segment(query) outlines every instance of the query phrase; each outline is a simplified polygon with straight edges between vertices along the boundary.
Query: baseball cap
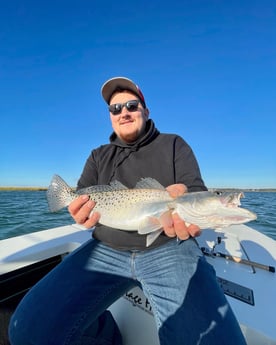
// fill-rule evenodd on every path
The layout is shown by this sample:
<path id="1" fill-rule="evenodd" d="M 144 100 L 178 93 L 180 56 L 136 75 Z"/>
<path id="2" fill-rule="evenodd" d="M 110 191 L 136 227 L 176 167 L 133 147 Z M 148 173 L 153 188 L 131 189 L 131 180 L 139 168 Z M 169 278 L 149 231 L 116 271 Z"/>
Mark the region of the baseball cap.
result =
<path id="1" fill-rule="evenodd" d="M 134 93 L 142 102 L 144 106 L 146 106 L 144 97 L 139 87 L 131 80 L 127 78 L 123 77 L 115 77 L 106 81 L 103 85 L 101 89 L 101 92 L 103 97 L 105 101 L 109 104 L 112 94 L 118 89 L 124 90 L 128 90 Z"/>

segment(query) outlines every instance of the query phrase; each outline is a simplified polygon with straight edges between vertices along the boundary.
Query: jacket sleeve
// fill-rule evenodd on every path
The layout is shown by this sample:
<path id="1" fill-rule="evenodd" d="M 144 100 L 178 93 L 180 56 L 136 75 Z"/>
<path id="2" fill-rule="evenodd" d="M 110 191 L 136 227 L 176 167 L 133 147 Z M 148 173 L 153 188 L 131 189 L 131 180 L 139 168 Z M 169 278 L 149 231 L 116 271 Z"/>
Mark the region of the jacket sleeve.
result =
<path id="1" fill-rule="evenodd" d="M 195 156 L 191 148 L 181 137 L 177 136 L 175 142 L 175 153 L 174 157 L 175 169 L 175 180 L 179 183 L 184 183 L 187 187 L 189 192 L 202 191 L 206 191 L 207 189 L 202 178 L 199 166 Z"/>

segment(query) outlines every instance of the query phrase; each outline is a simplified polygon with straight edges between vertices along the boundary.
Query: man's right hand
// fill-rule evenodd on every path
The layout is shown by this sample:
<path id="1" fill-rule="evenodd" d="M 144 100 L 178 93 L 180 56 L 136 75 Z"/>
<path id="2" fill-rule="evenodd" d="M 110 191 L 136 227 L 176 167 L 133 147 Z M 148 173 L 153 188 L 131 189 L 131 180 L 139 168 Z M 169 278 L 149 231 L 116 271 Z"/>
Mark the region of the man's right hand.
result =
<path id="1" fill-rule="evenodd" d="M 77 224 L 81 224 L 82 225 L 88 229 L 94 226 L 99 222 L 100 216 L 99 212 L 92 212 L 94 207 L 95 207 L 95 202 L 91 200 L 90 199 L 88 195 L 81 195 L 76 199 L 72 201 L 68 207 L 68 210 L 70 214 Z"/>

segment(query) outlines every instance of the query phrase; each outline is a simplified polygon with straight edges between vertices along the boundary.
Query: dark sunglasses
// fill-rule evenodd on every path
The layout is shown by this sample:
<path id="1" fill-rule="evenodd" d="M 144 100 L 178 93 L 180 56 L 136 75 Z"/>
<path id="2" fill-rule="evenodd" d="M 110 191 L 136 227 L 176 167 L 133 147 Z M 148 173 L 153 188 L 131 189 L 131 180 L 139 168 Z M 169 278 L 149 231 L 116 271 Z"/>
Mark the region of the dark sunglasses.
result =
<path id="1" fill-rule="evenodd" d="M 109 110 L 113 115 L 117 115 L 121 113 L 124 106 L 127 110 L 131 112 L 137 111 L 139 103 L 143 104 L 138 100 L 130 100 L 130 101 L 123 103 L 117 103 L 109 105 Z"/>

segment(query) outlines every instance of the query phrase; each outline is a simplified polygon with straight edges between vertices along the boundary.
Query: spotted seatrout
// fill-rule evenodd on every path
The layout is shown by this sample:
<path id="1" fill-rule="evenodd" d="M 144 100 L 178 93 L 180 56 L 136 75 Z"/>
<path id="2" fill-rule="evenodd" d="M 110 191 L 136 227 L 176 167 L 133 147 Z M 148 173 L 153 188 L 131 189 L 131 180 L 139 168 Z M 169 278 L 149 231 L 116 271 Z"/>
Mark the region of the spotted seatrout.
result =
<path id="1" fill-rule="evenodd" d="M 55 174 L 47 191 L 47 198 L 50 211 L 55 212 L 68 205 L 76 198 L 80 195 L 87 194 L 97 203 L 93 211 L 99 212 L 101 216 L 99 222 L 104 225 L 122 230 L 131 231 L 138 231 L 139 234 L 147 234 L 147 246 L 153 243 L 162 231 L 161 216 L 169 212 L 177 212 L 182 219 L 187 223 L 198 225 L 201 229 L 208 228 L 221 228 L 226 227 L 232 224 L 241 224 L 256 219 L 256 215 L 249 211 L 240 207 L 240 198 L 244 195 L 241 193 L 233 192 L 199 192 L 187 193 L 177 198 L 172 198 L 163 186 L 157 181 L 151 178 L 145 178 L 140 180 L 137 184 L 134 189 L 129 189 L 118 181 L 111 182 L 110 185 L 97 185 L 82 189 L 75 192 L 71 189 L 61 177 Z"/>

